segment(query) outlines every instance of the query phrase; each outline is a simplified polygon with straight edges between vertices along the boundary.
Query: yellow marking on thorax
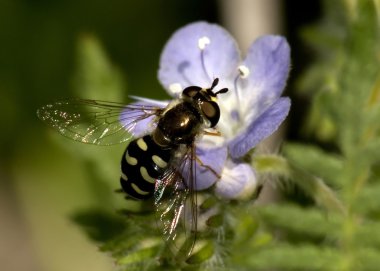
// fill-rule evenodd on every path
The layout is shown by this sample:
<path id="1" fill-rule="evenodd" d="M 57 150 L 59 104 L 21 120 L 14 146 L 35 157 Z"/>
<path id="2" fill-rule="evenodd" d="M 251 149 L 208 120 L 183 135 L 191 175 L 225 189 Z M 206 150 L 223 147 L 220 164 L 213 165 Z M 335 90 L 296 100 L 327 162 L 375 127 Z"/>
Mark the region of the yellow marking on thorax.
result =
<path id="1" fill-rule="evenodd" d="M 159 167 L 162 168 L 166 168 L 168 164 L 160 157 L 156 155 L 153 155 L 152 158 L 153 162 Z"/>
<path id="2" fill-rule="evenodd" d="M 140 167 L 140 171 L 141 175 L 145 181 L 146 181 L 153 184 L 155 183 L 155 179 L 150 176 L 147 171 L 145 167 Z"/>
<path id="3" fill-rule="evenodd" d="M 128 164 L 133 165 L 131 166 L 137 165 L 138 161 L 136 158 L 129 156 L 129 154 L 130 153 L 126 152 L 125 158 Z"/>
<path id="4" fill-rule="evenodd" d="M 131 187 L 135 190 L 135 192 L 141 195 L 146 195 L 150 193 L 145 191 L 144 191 L 139 188 L 138 186 L 133 183 L 131 183 Z"/>
<path id="5" fill-rule="evenodd" d="M 140 148 L 141 149 L 144 151 L 147 151 L 148 147 L 146 143 L 143 139 L 144 138 L 141 138 L 137 140 L 137 144 Z"/>

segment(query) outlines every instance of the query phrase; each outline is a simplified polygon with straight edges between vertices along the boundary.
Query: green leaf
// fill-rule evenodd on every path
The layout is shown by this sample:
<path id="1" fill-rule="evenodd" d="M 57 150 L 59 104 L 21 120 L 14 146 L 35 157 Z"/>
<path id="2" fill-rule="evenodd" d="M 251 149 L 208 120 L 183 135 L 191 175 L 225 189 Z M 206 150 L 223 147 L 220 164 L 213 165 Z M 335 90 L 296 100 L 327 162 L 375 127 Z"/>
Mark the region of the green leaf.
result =
<path id="1" fill-rule="evenodd" d="M 121 216 L 117 216 L 113 214 L 97 209 L 92 209 L 84 211 L 78 212 L 72 216 L 72 220 L 76 223 L 79 224 L 91 239 L 97 242 L 106 242 L 114 238 L 119 235 L 123 232 L 126 225 L 124 221 Z"/>
<path id="2" fill-rule="evenodd" d="M 243 246 L 252 239 L 255 238 L 255 234 L 256 234 L 259 228 L 259 222 L 257 218 L 252 215 L 247 211 L 242 213 L 239 213 L 239 211 L 232 211 L 237 215 L 235 223 L 233 224 L 233 228 L 235 235 L 236 233 L 234 241 L 235 242 L 237 247 L 242 246 Z M 252 207 L 251 210 L 253 209 Z"/>
<path id="3" fill-rule="evenodd" d="M 199 264 L 207 260 L 213 256 L 214 252 L 214 246 L 212 242 L 210 241 L 206 241 L 202 242 L 195 247 L 194 250 L 197 250 L 185 261 L 189 264 Z"/>
<path id="4" fill-rule="evenodd" d="M 207 226 L 214 228 L 215 228 L 219 227 L 223 225 L 223 215 L 221 214 L 217 214 L 215 215 L 214 215 L 208 218 L 206 222 Z"/>
<path id="5" fill-rule="evenodd" d="M 271 269 L 290 270 L 322 270 L 326 271 L 331 270 L 340 270 L 337 268 L 341 254 L 336 250 L 326 247 L 307 245 L 292 246 L 288 245 L 280 245 L 278 244 L 273 246 L 255 251 L 255 254 L 251 257 L 247 258 L 247 264 L 254 270 Z"/>
<path id="6" fill-rule="evenodd" d="M 359 203 L 353 206 L 355 212 L 357 212 L 363 215 L 375 215 L 375 218 L 379 219 L 380 217 L 380 183 L 372 183 L 366 185 L 358 196 L 357 203 Z"/>
<path id="7" fill-rule="evenodd" d="M 153 247 L 149 247 L 137 250 L 137 251 L 129 253 L 124 257 L 121 258 L 117 260 L 117 264 L 120 265 L 134 265 L 138 264 L 143 263 L 146 265 L 146 261 L 150 260 L 156 256 L 158 251 L 158 247 L 156 246 L 151 246 Z M 143 265 L 139 266 L 142 267 L 142 266 Z"/>
<path id="8" fill-rule="evenodd" d="M 357 233 L 355 235 L 355 244 L 359 247 L 374 247 L 378 249 L 380 249 L 380 222 L 374 221 L 364 221 L 360 223 L 358 223 Z"/>
<path id="9" fill-rule="evenodd" d="M 341 186 L 342 184 L 336 184 L 337 178 L 342 170 L 343 166 L 342 158 L 335 154 L 330 154 L 317 147 L 317 146 L 301 144 L 291 143 L 286 143 L 283 148 L 284 155 L 291 161 L 299 167 L 307 171 L 316 176 L 318 176 L 327 181 L 331 184 L 335 184 Z"/>
<path id="10" fill-rule="evenodd" d="M 200 210 L 205 210 L 210 209 L 216 206 L 218 202 L 216 198 L 212 196 L 211 196 L 207 198 L 201 203 L 200 207 L 199 205 Z"/>
<path id="11" fill-rule="evenodd" d="M 377 270 L 379 266 L 379 258 L 380 250 L 367 247 L 363 247 L 358 249 L 357 258 L 358 262 L 356 270 L 367 271 Z"/>
<path id="12" fill-rule="evenodd" d="M 258 212 L 261 218 L 264 219 L 265 223 L 274 227 L 280 229 L 303 235 L 305 241 L 307 236 L 319 238 L 336 238 L 339 236 L 339 232 L 342 227 L 343 220 L 341 216 L 334 215 L 332 214 L 328 215 L 315 208 L 304 208 L 294 205 L 283 204 L 279 205 L 274 205 L 259 207 Z"/>
<path id="13" fill-rule="evenodd" d="M 253 165 L 260 174 L 267 174 L 284 178 L 295 183 L 316 201 L 319 205 L 324 207 L 328 210 L 338 211 L 342 213 L 346 212 L 344 207 L 333 190 L 324 183 L 322 179 L 310 174 L 294 165 L 284 158 L 276 155 L 257 155 L 253 157 Z"/>
<path id="14" fill-rule="evenodd" d="M 262 247 L 264 247 L 268 245 L 273 241 L 273 237 L 271 234 L 267 233 L 258 233 L 253 240 L 251 244 L 252 246 L 252 247 L 260 249 Z"/>

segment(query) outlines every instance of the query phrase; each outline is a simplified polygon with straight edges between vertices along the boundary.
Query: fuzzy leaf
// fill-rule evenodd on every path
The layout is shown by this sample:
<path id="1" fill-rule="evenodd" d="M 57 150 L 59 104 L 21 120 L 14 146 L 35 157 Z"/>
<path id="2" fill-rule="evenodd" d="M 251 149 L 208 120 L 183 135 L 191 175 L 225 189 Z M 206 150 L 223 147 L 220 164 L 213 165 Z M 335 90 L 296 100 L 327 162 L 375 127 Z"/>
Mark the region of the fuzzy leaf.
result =
<path id="1" fill-rule="evenodd" d="M 123 232 L 125 225 L 124 221 L 121 217 L 110 213 L 95 209 L 79 212 L 72 216 L 73 221 L 81 226 L 87 233 L 90 238 L 95 241 L 100 242 L 105 242 L 110 240 L 114 238 Z"/>
<path id="2" fill-rule="evenodd" d="M 295 166 L 282 157 L 274 155 L 258 155 L 254 157 L 253 166 L 257 169 L 259 173 L 267 173 L 284 178 L 295 183 L 309 195 L 321 206 L 329 210 L 333 210 L 345 213 L 345 209 L 340 201 L 334 191 L 325 184 L 322 179 L 318 178 Z"/>
<path id="3" fill-rule="evenodd" d="M 337 270 L 337 264 L 339 264 L 340 255 L 339 252 L 333 249 L 325 247 L 318 247 L 310 245 L 291 246 L 289 245 L 277 245 L 255 251 L 254 257 L 250 257 L 247 259 L 247 263 L 251 268 L 260 269 L 267 269 L 296 270 L 325 270 L 323 271 L 332 270 Z"/>
<path id="4" fill-rule="evenodd" d="M 186 261 L 187 263 L 192 264 L 198 264 L 203 262 L 210 258 L 213 255 L 214 251 L 214 245 L 210 241 L 203 243 L 199 249 L 199 250 L 192 254 Z"/>
<path id="5" fill-rule="evenodd" d="M 282 229 L 306 236 L 311 236 L 321 238 L 335 238 L 340 234 L 338 234 L 342 225 L 343 219 L 335 215 L 328 215 L 315 208 L 304 208 L 293 205 L 285 204 L 273 205 L 259 208 L 259 215 L 264 219 L 266 223 L 279 229 Z"/>
<path id="6" fill-rule="evenodd" d="M 322 178 L 327 181 L 331 184 L 336 184 L 337 177 L 342 169 L 343 165 L 342 158 L 335 154 L 330 154 L 315 146 L 302 144 L 286 143 L 283 148 L 284 154 L 292 163 L 296 164 L 301 168 L 309 172 L 314 175 Z M 316 164 L 319 167 L 315 167 Z"/>

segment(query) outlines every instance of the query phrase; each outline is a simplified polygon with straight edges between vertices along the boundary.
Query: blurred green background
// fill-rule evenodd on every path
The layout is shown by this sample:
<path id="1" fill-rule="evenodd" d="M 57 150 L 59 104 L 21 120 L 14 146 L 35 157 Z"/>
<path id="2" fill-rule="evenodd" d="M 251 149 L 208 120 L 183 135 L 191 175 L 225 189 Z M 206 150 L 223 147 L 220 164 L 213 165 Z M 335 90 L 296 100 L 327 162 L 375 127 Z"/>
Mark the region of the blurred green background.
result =
<path id="1" fill-rule="evenodd" d="M 94 207 L 112 211 L 121 204 L 112 191 L 118 188 L 119 161 L 125 145 L 104 148 L 78 144 L 57 135 L 36 118 L 37 108 L 54 100 L 78 96 L 93 99 L 109 99 L 122 102 L 127 100 L 127 94 L 165 99 L 166 95 L 159 84 L 156 76 L 161 49 L 174 30 L 187 23 L 198 20 L 223 23 L 220 1 L 193 0 L 189 1 L 161 0 L 148 1 L 114 0 L 107 1 L 61 0 L 0 0 L 0 121 L 2 125 L 0 136 L 0 270 L 40 270 L 44 271 L 109 270 L 113 268 L 112 259 L 105 254 L 99 252 L 95 246 L 70 219 L 75 211 Z M 318 21 L 322 16 L 320 1 L 299 1 L 286 2 L 282 4 L 283 30 L 291 45 L 293 67 L 287 94 L 293 96 L 296 79 L 313 57 L 315 51 L 306 46 L 300 38 L 299 33 L 303 26 Z M 299 126 L 309 105 L 309 94 L 293 97 L 293 106 L 290 118 L 288 136 L 294 140 L 300 137 Z M 115 202 L 105 207 L 102 202 Z"/>

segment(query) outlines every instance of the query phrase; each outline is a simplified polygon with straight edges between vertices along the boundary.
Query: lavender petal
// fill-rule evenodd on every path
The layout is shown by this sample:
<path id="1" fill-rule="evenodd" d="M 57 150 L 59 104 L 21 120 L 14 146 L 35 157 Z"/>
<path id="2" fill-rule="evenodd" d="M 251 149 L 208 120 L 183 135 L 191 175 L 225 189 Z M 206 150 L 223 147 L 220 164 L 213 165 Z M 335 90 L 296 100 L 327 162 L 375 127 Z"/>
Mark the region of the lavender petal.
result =
<path id="1" fill-rule="evenodd" d="M 218 175 L 220 176 L 227 158 L 227 148 L 223 147 L 210 149 L 202 149 L 198 147 L 196 149 L 196 155 L 198 159 L 202 162 L 202 166 L 197 160 L 195 164 L 196 166 L 196 175 L 194 179 L 197 183 L 193 183 L 195 190 L 201 190 L 206 189 L 212 186 L 218 179 Z M 189 159 L 188 164 L 184 165 L 182 173 L 188 183 L 189 183 L 190 169 Z"/>
<path id="2" fill-rule="evenodd" d="M 228 161 L 222 173 L 221 179 L 216 182 L 215 189 L 216 194 L 223 198 L 227 199 L 246 198 L 252 194 L 257 186 L 257 182 L 256 178 L 255 173 L 251 166 L 245 163 L 240 163 L 236 164 L 231 161 Z"/>
<path id="3" fill-rule="evenodd" d="M 164 88 L 173 96 L 178 95 L 170 88 L 175 83 L 183 88 L 192 85 L 204 87 L 209 87 L 214 78 L 218 77 L 222 79 L 231 78 L 236 74 L 236 69 L 240 59 L 239 53 L 235 42 L 228 32 L 219 26 L 205 22 L 197 22 L 185 26 L 174 33 L 164 48 L 160 61 L 160 66 L 158 74 L 159 79 Z M 202 51 L 199 46 L 199 40 L 205 37 L 211 42 L 203 49 L 203 61 L 201 54 Z"/>
<path id="4" fill-rule="evenodd" d="M 148 109 L 150 107 L 165 108 L 169 102 L 165 101 L 159 101 L 133 96 L 131 97 L 137 101 L 131 104 L 131 107 L 126 106 L 126 108 L 120 113 L 119 119 L 123 126 L 127 128 L 130 133 L 135 137 L 139 137 L 151 132 L 154 128 L 154 121 L 155 115 L 139 120 L 140 117 L 144 115 L 144 111 L 143 113 L 142 110 L 136 110 L 135 108 L 139 106 L 144 107 L 145 105 Z"/>
<path id="5" fill-rule="evenodd" d="M 289 72 L 290 66 L 290 48 L 285 38 L 279 36 L 267 35 L 259 38 L 252 44 L 243 63 L 249 70 L 249 74 L 246 79 L 241 80 L 240 85 L 238 89 L 240 97 L 246 97 L 243 103 L 244 109 L 255 108 L 255 111 L 259 113 L 263 111 L 267 105 L 273 103 L 273 101 L 279 98 L 284 89 Z"/>
<path id="6" fill-rule="evenodd" d="M 277 130 L 280 125 L 285 119 L 289 112 L 291 103 L 289 98 L 285 97 L 281 97 L 276 101 L 262 114 L 256 119 L 246 126 L 248 127 L 242 131 L 232 139 L 229 143 L 229 149 L 230 155 L 234 158 L 239 158 L 243 156 L 250 150 L 255 147 L 258 143 L 270 135 Z"/>

